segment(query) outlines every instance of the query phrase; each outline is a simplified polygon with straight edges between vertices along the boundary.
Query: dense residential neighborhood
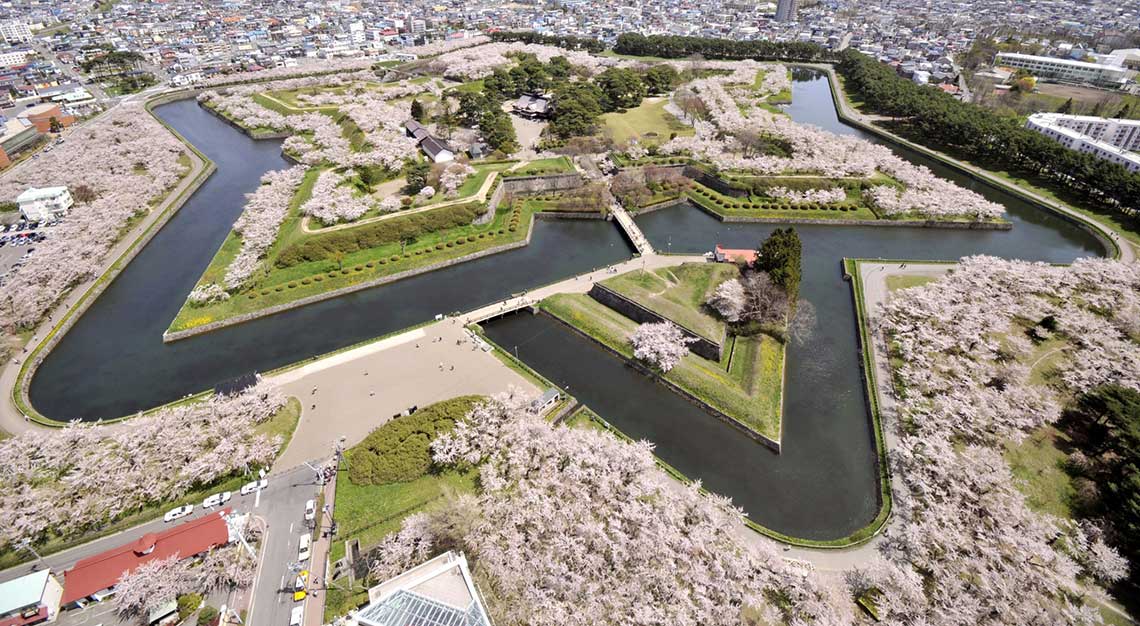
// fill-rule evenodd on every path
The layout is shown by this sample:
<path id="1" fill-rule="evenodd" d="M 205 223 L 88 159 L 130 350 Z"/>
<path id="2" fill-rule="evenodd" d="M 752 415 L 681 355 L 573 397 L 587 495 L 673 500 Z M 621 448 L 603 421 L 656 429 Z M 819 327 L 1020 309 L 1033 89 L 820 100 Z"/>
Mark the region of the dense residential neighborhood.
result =
<path id="1" fill-rule="evenodd" d="M 1060 0 L 978 2 L 806 0 L 477 2 L 113 0 L 30 0 L 0 4 L 0 331 L 0 625 L 552 626 L 610 624 L 973 626 L 1135 624 L 1140 608 L 1140 3 Z"/>

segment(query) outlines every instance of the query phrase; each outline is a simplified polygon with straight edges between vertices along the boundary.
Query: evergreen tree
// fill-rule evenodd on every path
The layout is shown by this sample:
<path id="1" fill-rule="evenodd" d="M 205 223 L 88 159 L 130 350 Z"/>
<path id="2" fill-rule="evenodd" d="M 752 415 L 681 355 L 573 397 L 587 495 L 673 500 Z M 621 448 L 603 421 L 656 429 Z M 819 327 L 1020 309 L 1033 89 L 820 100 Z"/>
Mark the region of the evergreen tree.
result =
<path id="1" fill-rule="evenodd" d="M 514 127 L 508 114 L 497 108 L 489 108 L 484 111 L 480 121 L 480 128 L 484 141 L 493 149 L 509 154 L 518 150 L 518 145 Z"/>
<path id="2" fill-rule="evenodd" d="M 424 106 L 416 99 L 412 99 L 410 107 L 410 114 L 413 119 L 422 123 L 424 121 L 426 113 Z"/>
<path id="3" fill-rule="evenodd" d="M 1071 113 L 1073 106 L 1073 100 L 1070 96 L 1055 112 L 1062 114 L 1067 114 Z"/>
<path id="4" fill-rule="evenodd" d="M 406 194 L 413 195 L 417 193 L 427 185 L 427 179 L 430 172 L 430 165 L 427 161 L 420 159 L 409 159 L 405 164 L 404 172 L 406 183 L 404 190 Z"/>
<path id="5" fill-rule="evenodd" d="M 757 258 L 752 267 L 757 270 L 767 272 L 773 281 L 784 289 L 788 297 L 788 302 L 793 303 L 797 300 L 802 271 L 801 263 L 802 245 L 797 233 L 792 227 L 785 229 L 776 229 L 757 249 Z"/>
<path id="6" fill-rule="evenodd" d="M 615 68 L 611 67 L 599 74 L 595 80 L 603 95 L 602 106 L 606 112 L 637 107 L 646 94 L 646 87 L 637 72 L 626 68 Z"/>

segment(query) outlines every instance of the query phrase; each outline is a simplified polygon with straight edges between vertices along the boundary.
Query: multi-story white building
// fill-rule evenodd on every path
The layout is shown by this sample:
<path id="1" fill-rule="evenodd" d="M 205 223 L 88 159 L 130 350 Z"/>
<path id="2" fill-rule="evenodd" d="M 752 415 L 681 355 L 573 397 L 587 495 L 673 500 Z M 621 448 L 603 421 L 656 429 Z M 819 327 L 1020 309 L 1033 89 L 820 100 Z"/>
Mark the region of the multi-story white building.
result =
<path id="1" fill-rule="evenodd" d="M 28 57 L 32 55 L 32 51 L 28 49 L 13 48 L 6 50 L 0 50 L 0 67 L 9 67 L 23 65 L 26 61 Z"/>
<path id="2" fill-rule="evenodd" d="M 1001 52 L 996 55 L 994 65 L 1026 70 L 1036 77 L 1079 83 L 1083 82 L 1118 87 L 1127 82 L 1130 72 L 1125 68 L 1120 66 L 1085 62 L 1073 60 L 1014 53 Z"/>
<path id="3" fill-rule="evenodd" d="M 0 22 L 0 35 L 7 44 L 20 43 L 26 43 L 32 40 L 33 36 L 30 27 L 24 22 L 17 20 L 11 20 Z"/>
<path id="4" fill-rule="evenodd" d="M 42 221 L 61 216 L 73 205 L 73 199 L 67 187 L 63 186 L 41 188 L 30 188 L 17 197 L 17 203 L 24 218 L 29 221 Z"/>
<path id="5" fill-rule="evenodd" d="M 1140 172 L 1140 154 L 1134 151 L 1140 150 L 1140 120 L 1129 120 L 1102 118 L 1051 113 L 1038 113 L 1027 118 L 1026 127 L 1052 139 L 1069 149 L 1094 155 L 1099 158 L 1119 164 L 1133 172 Z"/>

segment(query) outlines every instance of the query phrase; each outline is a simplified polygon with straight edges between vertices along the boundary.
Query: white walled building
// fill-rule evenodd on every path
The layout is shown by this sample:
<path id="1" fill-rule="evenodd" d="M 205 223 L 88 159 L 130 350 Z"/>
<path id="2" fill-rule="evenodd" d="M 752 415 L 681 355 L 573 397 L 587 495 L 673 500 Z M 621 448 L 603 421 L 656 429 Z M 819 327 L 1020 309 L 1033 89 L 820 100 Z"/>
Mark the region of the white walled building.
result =
<path id="1" fill-rule="evenodd" d="M 68 210 L 74 203 L 68 188 L 64 186 L 41 188 L 30 188 L 21 194 L 16 201 L 24 218 L 29 221 L 41 221 L 60 216 Z"/>
<path id="2" fill-rule="evenodd" d="M 32 40 L 33 36 L 30 27 L 24 22 L 17 20 L 11 20 L 0 22 L 0 35 L 7 44 L 20 43 L 26 43 Z"/>
<path id="3" fill-rule="evenodd" d="M 32 55 L 32 51 L 28 49 L 14 48 L 0 51 L 0 67 L 9 67 L 23 65 L 26 61 L 28 57 Z"/>
<path id="4" fill-rule="evenodd" d="M 1130 73 L 1127 69 L 1118 66 L 1023 54 L 1001 52 L 996 55 L 994 65 L 1026 70 L 1036 77 L 1053 79 L 1070 82 L 1085 82 L 1103 85 L 1119 86 L 1126 82 Z"/>
<path id="5" fill-rule="evenodd" d="M 1026 127 L 1052 139 L 1069 149 L 1094 155 L 1099 158 L 1120 164 L 1132 172 L 1140 172 L 1140 154 L 1134 151 L 1140 150 L 1140 120 L 1130 120 L 1101 118 L 1086 116 L 1066 115 L 1055 113 L 1039 113 L 1030 116 L 1026 122 Z"/>

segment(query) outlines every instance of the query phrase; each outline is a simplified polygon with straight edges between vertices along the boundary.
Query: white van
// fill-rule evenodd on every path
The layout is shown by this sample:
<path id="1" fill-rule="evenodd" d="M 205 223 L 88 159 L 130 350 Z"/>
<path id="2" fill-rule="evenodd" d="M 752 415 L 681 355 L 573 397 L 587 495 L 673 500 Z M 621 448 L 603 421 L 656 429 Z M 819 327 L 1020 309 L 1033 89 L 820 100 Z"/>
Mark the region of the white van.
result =
<path id="1" fill-rule="evenodd" d="M 310 558 L 311 538 L 311 533 L 302 533 L 300 537 L 298 559 L 299 562 L 305 562 Z"/>
<path id="2" fill-rule="evenodd" d="M 293 608 L 291 612 L 290 626 L 302 626 L 304 614 L 304 606 L 300 605 Z"/>

